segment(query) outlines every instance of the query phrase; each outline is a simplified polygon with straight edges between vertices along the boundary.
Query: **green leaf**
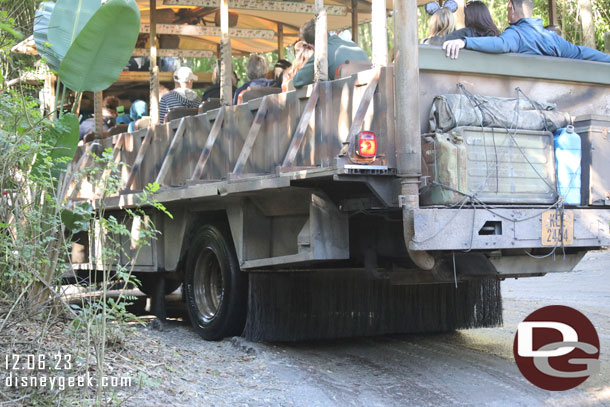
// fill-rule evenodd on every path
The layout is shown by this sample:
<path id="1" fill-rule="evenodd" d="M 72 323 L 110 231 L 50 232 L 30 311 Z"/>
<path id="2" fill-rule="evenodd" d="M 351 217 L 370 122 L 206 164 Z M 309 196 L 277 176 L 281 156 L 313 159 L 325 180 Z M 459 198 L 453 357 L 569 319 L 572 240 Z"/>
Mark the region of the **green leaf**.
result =
<path id="1" fill-rule="evenodd" d="M 32 168 L 32 175 L 38 177 L 44 177 L 44 174 L 50 167 L 53 178 L 57 179 L 61 171 L 66 169 L 68 164 L 73 158 L 75 154 L 79 140 L 79 122 L 76 115 L 69 113 L 61 116 L 55 121 L 44 136 L 44 142 L 50 146 L 50 151 L 39 154 Z M 46 161 L 51 163 L 49 166 Z"/>
<path id="2" fill-rule="evenodd" d="M 135 0 L 109 0 L 99 8 L 79 33 L 61 63 L 59 73 L 63 83 L 74 91 L 101 91 L 107 88 L 117 80 L 132 54 L 140 30 L 140 13 Z"/>
<path id="3" fill-rule="evenodd" d="M 48 66 L 54 71 L 58 71 L 60 66 L 61 61 L 58 54 L 54 51 L 48 41 L 48 34 L 51 15 L 55 7 L 55 3 L 50 1 L 46 1 L 41 3 L 35 14 L 34 27 L 34 38 L 38 54 L 45 58 Z"/>
<path id="4" fill-rule="evenodd" d="M 73 42 L 85 25 L 101 6 L 101 1 L 97 0 L 58 0 L 51 15 L 48 33 L 48 39 L 51 44 L 54 51 L 63 59 Z"/>
<path id="5" fill-rule="evenodd" d="M 93 208 L 90 203 L 87 202 L 81 203 L 75 206 L 73 210 L 64 208 L 61 212 L 61 219 L 66 228 L 75 234 L 79 232 L 83 232 L 88 231 L 90 219 L 93 212 Z"/>
<path id="6" fill-rule="evenodd" d="M 51 129 L 50 140 L 55 140 L 50 156 L 53 162 L 53 175 L 57 177 L 60 171 L 66 169 L 67 163 L 74 157 L 79 141 L 79 123 L 78 118 L 75 114 L 69 113 L 60 117 L 55 125 Z"/>

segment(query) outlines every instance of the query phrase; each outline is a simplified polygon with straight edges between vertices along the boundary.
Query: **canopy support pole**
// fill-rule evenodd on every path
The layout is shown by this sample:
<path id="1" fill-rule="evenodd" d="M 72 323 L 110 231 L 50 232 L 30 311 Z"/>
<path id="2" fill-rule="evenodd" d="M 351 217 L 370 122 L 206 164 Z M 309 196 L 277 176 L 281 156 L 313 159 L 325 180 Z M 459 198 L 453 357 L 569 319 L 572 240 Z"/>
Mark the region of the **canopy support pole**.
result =
<path id="1" fill-rule="evenodd" d="M 351 7 L 352 29 L 352 41 L 357 44 L 358 44 L 358 0 L 352 0 L 351 3 L 352 9 Z"/>
<path id="2" fill-rule="evenodd" d="M 159 112 L 159 68 L 157 62 L 157 56 L 158 42 L 156 32 L 156 0 L 150 0 L 150 118 L 151 116 L 150 123 L 153 128 L 160 123 Z"/>
<path id="3" fill-rule="evenodd" d="M 95 131 L 101 135 L 103 130 L 103 91 L 96 91 L 93 93 L 94 101 L 94 109 Z M 63 107 L 59 106 L 60 110 Z"/>
<path id="4" fill-rule="evenodd" d="M 387 21 L 386 0 L 372 0 L 372 61 L 374 66 L 378 67 L 387 65 L 388 42 L 387 41 Z"/>
<path id="5" fill-rule="evenodd" d="M 285 55 L 284 54 L 284 36 L 283 27 L 284 27 L 283 23 L 279 23 L 277 24 L 278 40 L 278 59 L 284 59 Z"/>
<path id="6" fill-rule="evenodd" d="M 229 9 L 228 0 L 220 0 L 220 18 L 221 38 L 221 42 L 220 46 L 221 50 L 221 91 L 220 93 L 221 103 L 226 106 L 231 106 L 233 97 L 232 92 L 232 58 L 231 45 L 229 31 Z"/>
<path id="7" fill-rule="evenodd" d="M 328 66 L 328 61 L 327 54 L 328 56 L 327 15 L 323 0 L 315 0 L 315 40 L 314 63 L 314 82 L 322 81 L 326 81 L 329 79 Z"/>

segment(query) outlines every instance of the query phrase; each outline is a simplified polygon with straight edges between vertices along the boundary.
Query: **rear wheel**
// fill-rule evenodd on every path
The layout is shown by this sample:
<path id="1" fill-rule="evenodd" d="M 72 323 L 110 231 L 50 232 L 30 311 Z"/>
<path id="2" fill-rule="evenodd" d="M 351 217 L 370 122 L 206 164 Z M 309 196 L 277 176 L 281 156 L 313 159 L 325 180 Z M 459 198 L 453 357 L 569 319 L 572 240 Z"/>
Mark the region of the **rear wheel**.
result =
<path id="1" fill-rule="evenodd" d="M 247 277 L 240 269 L 231 242 L 217 227 L 209 225 L 203 227 L 199 232 L 187 256 L 186 270 L 184 287 L 187 306 L 191 321 L 196 331 L 206 340 L 219 340 L 228 336 L 240 335 L 244 328 L 247 306 Z"/>

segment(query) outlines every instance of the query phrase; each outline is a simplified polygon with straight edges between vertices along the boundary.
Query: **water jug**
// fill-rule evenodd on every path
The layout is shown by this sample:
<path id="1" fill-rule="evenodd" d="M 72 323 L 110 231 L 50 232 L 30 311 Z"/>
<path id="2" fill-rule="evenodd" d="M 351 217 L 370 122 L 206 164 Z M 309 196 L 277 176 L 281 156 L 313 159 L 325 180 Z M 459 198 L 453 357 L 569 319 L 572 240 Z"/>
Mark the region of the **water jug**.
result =
<path id="1" fill-rule="evenodd" d="M 556 130 L 554 135 L 556 164 L 557 170 L 557 180 L 559 193 L 563 198 L 566 204 L 573 205 L 581 205 L 581 138 L 574 130 L 573 125 L 568 125 L 567 127 Z"/>

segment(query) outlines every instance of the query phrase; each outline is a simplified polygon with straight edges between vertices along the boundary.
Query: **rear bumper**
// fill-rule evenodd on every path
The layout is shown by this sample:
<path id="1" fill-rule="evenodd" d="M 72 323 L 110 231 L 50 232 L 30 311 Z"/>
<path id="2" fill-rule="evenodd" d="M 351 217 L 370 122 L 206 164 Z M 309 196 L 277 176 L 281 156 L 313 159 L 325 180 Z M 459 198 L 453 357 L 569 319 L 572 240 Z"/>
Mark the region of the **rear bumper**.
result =
<path id="1" fill-rule="evenodd" d="M 419 208 L 414 211 L 414 222 L 415 234 L 409 245 L 409 249 L 430 251 L 443 250 L 491 250 L 506 249 L 550 247 L 542 245 L 541 233 L 543 209 L 457 209 L 435 208 Z M 610 209 L 565 209 L 574 213 L 574 242 L 567 247 L 591 247 L 610 246 Z M 481 234 L 481 229 L 488 222 L 502 225 L 495 234 Z"/>

